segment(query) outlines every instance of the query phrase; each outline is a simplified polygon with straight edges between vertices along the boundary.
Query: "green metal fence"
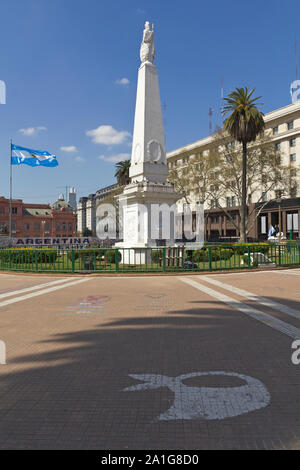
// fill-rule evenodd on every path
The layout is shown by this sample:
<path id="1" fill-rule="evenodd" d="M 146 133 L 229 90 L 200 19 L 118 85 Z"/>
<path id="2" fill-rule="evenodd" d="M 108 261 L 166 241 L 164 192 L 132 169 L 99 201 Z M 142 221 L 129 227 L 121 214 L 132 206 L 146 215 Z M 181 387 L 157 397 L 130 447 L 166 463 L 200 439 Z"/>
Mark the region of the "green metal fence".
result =
<path id="1" fill-rule="evenodd" d="M 54 249 L 13 248 L 0 250 L 0 270 L 5 271 L 86 273 L 151 272 L 179 272 L 188 271 L 192 272 L 243 269 L 262 267 L 300 265 L 300 243 L 291 242 L 279 245 L 263 243 L 259 244 L 232 244 L 206 245 L 200 249 L 194 250 L 184 247 L 162 247 L 142 249 L 135 248 L 127 249 L 92 248 L 80 250 Z"/>

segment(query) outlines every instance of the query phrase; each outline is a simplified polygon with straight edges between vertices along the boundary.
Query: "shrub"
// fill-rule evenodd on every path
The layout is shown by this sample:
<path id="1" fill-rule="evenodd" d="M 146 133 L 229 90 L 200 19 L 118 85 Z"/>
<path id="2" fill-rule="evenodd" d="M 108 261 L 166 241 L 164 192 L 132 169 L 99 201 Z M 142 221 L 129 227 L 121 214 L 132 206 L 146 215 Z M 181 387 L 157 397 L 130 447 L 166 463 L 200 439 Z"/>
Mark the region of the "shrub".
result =
<path id="1" fill-rule="evenodd" d="M 87 259 L 96 260 L 100 260 L 102 256 L 104 256 L 105 249 L 94 248 L 92 247 L 93 248 L 84 249 L 80 250 L 69 250 L 67 255 L 69 260 L 72 260 L 72 251 L 73 251 L 74 255 L 74 260 L 76 260 L 79 258 L 86 260 Z"/>
<path id="2" fill-rule="evenodd" d="M 194 250 L 194 255 L 191 254 L 190 260 L 196 262 L 208 262 L 209 260 L 209 251 L 211 251 L 211 259 L 212 261 L 216 261 L 220 259 L 220 254 L 221 250 L 219 248 L 213 247 L 211 248 L 203 248 L 199 250 Z"/>
<path id="3" fill-rule="evenodd" d="M 258 267 L 258 259 L 257 257 L 255 258 L 254 259 L 250 261 L 250 266 L 253 267 Z M 245 265 L 249 266 L 248 265 L 248 255 L 243 255 L 242 260 L 243 258 L 244 264 Z"/>
<path id="4" fill-rule="evenodd" d="M 162 250 L 160 249 L 158 250 L 152 250 L 151 253 L 151 258 L 153 263 L 159 263 L 159 262 L 162 258 L 163 254 L 162 256 Z"/>
<path id="5" fill-rule="evenodd" d="M 227 260 L 231 258 L 233 254 L 233 249 L 231 248 L 222 248 L 220 251 L 219 255 L 219 259 L 222 260 Z"/>
<path id="6" fill-rule="evenodd" d="M 232 246 L 232 247 L 235 253 L 243 254 L 244 253 L 248 253 L 248 246 L 250 249 L 250 253 L 253 253 L 260 252 L 264 254 L 267 254 L 271 245 L 268 243 L 237 243 Z"/>
<path id="7" fill-rule="evenodd" d="M 13 249 L 3 250 L 0 251 L 0 258 L 1 262 L 7 264 L 11 261 L 11 264 L 23 264 L 46 263 L 53 263 L 56 261 L 58 254 L 58 250 L 44 249 L 34 249 L 18 248 Z"/>
<path id="8" fill-rule="evenodd" d="M 115 263 L 116 259 L 116 251 L 117 251 L 118 255 L 118 258 L 119 262 L 121 261 L 122 257 L 121 253 L 114 249 L 109 249 L 105 251 L 105 260 L 106 262 L 111 264 Z"/>

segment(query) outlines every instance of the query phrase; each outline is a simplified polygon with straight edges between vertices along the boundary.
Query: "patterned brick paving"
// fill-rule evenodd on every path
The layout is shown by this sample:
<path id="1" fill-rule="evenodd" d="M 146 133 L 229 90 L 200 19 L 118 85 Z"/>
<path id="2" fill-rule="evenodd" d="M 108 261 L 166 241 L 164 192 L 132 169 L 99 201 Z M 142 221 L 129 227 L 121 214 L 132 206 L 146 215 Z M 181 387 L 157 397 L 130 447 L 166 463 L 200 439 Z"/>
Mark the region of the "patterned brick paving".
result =
<path id="1" fill-rule="evenodd" d="M 7 348 L 7 365 L 0 365 L 0 449 L 207 449 L 271 448 L 300 449 L 300 415 L 299 411 L 300 367 L 291 363 L 291 338 L 271 328 L 185 283 L 178 277 L 158 277 L 116 278 L 92 277 L 86 282 L 1 307 L 0 339 L 5 341 Z M 174 404 L 174 392 L 166 386 L 123 391 L 146 382 L 131 376 L 148 374 L 171 377 L 208 371 L 222 371 L 246 375 L 259 380 L 270 394 L 270 405 L 233 417 L 207 420 L 204 416 L 188 420 L 179 415 L 178 419 L 164 420 L 158 419 Z M 262 295 L 299 310 L 300 300 L 298 293 L 300 271 L 293 270 L 294 274 L 276 273 L 217 275 L 211 277 L 224 283 Z M 238 377 L 208 375 L 183 380 L 184 387 L 191 387 L 197 395 L 198 387 L 239 387 L 245 383 Z M 241 301 L 299 328 L 300 320 L 263 306 L 205 282 L 200 276 L 190 276 L 193 280 Z M 11 278 L 0 275 L 0 289 L 15 289 L 50 282 L 53 278 L 17 275 Z M 229 414 L 236 403 L 218 405 Z M 187 406 L 181 387 L 177 397 Z"/>

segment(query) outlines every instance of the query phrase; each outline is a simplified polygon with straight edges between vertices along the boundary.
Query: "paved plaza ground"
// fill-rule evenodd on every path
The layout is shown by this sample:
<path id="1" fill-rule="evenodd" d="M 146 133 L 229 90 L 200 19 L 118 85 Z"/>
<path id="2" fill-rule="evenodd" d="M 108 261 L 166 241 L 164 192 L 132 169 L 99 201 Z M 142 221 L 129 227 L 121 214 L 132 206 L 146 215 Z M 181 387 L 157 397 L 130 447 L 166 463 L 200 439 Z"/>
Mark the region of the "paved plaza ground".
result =
<path id="1" fill-rule="evenodd" d="M 300 269 L 287 270 L 204 275 L 115 277 L 79 276 L 58 276 L 15 274 L 0 274 L 0 339 L 6 343 L 7 365 L 0 365 L 0 449 L 204 449 L 275 448 L 300 449 L 300 366 L 292 364 L 292 342 L 300 336 Z"/>

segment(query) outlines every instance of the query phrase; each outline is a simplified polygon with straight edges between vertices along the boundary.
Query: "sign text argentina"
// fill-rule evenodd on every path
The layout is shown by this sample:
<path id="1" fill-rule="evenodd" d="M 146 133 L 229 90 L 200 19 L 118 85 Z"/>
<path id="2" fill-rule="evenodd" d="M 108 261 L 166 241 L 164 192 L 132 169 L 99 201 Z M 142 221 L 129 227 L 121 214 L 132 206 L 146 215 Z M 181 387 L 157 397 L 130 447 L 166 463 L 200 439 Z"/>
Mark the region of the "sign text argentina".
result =
<path id="1" fill-rule="evenodd" d="M 98 240 L 93 238 L 87 237 L 86 238 L 80 237 L 75 237 L 71 238 L 67 237 L 60 237 L 58 238 L 20 238 L 10 239 L 10 242 L 15 246 L 36 246 L 67 245 L 85 245 L 89 246 Z"/>

